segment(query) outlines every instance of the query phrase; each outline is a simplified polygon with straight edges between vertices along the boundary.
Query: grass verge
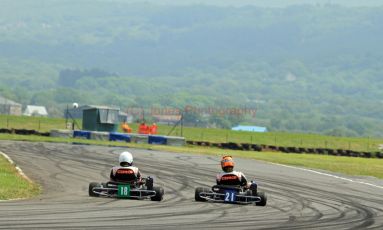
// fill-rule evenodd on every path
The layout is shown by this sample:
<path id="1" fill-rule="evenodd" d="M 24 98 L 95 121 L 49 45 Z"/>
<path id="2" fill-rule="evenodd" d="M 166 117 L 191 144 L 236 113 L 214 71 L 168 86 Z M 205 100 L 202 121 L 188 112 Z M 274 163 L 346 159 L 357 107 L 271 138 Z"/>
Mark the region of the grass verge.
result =
<path id="1" fill-rule="evenodd" d="M 203 147 L 184 147 L 162 146 L 148 146 L 148 149 L 165 151 L 194 153 L 199 154 L 220 156 L 228 154 L 237 157 L 253 159 L 282 164 L 315 169 L 319 169 L 356 176 L 371 176 L 383 179 L 383 160 L 374 158 L 364 158 L 348 157 L 324 155 L 304 154 L 289 154 L 277 152 L 261 152 L 247 151 L 225 150 L 215 148 Z"/>
<path id="2" fill-rule="evenodd" d="M 74 142 L 86 144 L 92 144 L 108 146 L 115 146 L 136 148 L 174 152 L 221 156 L 227 154 L 238 157 L 247 158 L 295 166 L 318 169 L 358 176 L 371 176 L 383 179 L 383 160 L 374 158 L 370 159 L 366 158 L 344 157 L 338 156 L 319 155 L 309 154 L 290 154 L 275 152 L 263 152 L 245 151 L 225 150 L 216 148 L 195 146 L 186 146 L 182 147 L 144 144 L 139 144 L 120 142 L 115 142 L 91 140 L 57 138 L 34 136 L 0 134 L 0 139 L 7 140 L 21 140 L 28 141 L 51 142 L 57 142 L 70 143 Z"/>
<path id="3" fill-rule="evenodd" d="M 6 159 L 0 154 L 0 200 L 18 199 L 23 198 L 30 198 L 38 195 L 41 191 L 40 187 L 36 183 L 30 182 L 21 176 L 17 171 L 14 165 L 13 165 Z"/>

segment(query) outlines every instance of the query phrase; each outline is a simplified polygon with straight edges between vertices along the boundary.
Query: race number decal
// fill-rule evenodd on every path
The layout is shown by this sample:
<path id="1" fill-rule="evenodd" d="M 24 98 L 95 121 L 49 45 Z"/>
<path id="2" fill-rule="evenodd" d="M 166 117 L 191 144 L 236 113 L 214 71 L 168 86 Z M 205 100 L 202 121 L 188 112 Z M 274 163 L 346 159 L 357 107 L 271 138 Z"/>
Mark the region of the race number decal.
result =
<path id="1" fill-rule="evenodd" d="M 130 196 L 130 185 L 118 185 L 118 197 L 125 198 L 131 197 Z"/>
<path id="2" fill-rule="evenodd" d="M 225 193 L 225 197 L 224 201 L 226 202 L 230 202 L 231 203 L 236 201 L 236 194 L 235 190 L 226 190 Z"/>

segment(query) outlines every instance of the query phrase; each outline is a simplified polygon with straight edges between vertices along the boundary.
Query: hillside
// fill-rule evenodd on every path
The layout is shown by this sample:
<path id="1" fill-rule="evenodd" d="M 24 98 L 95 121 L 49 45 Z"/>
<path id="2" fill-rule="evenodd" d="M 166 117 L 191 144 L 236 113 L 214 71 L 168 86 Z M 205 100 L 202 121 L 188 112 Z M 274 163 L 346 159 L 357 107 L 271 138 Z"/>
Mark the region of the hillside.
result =
<path id="1" fill-rule="evenodd" d="M 157 5 L 150 3 L 127 3 L 123 1 L 15 1 L 4 0 L 0 9 L 0 94 L 24 104 L 43 104 L 55 116 L 62 116 L 62 111 L 68 103 L 117 105 L 123 108 L 130 106 L 182 107 L 189 105 L 204 107 L 242 107 L 257 108 L 257 116 L 233 118 L 216 116 L 209 121 L 200 122 L 196 125 L 204 125 L 214 120 L 217 126 L 227 127 L 240 121 L 267 126 L 270 130 L 324 133 L 334 135 L 363 136 L 383 136 L 383 89 L 383 48 L 380 44 L 383 39 L 383 7 L 351 7 L 335 5 L 296 5 L 283 8 L 265 8 L 257 6 L 197 5 Z"/>

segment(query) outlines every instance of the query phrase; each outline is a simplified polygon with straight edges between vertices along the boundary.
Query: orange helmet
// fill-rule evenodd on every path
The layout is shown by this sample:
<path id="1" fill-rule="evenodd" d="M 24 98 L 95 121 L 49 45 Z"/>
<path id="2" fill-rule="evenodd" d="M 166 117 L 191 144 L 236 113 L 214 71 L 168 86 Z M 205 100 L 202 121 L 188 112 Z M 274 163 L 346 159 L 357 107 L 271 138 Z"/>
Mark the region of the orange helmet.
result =
<path id="1" fill-rule="evenodd" d="M 231 156 L 223 156 L 221 160 L 221 166 L 224 171 L 226 171 L 225 169 L 228 167 L 232 167 L 233 169 L 234 165 L 234 162 Z"/>

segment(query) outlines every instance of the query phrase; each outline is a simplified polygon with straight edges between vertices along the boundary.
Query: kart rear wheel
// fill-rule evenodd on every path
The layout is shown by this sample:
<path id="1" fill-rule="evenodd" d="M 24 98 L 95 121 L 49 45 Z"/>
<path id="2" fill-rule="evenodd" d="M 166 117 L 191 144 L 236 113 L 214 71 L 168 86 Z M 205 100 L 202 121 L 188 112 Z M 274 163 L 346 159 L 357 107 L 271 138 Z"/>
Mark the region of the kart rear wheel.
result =
<path id="1" fill-rule="evenodd" d="M 258 195 L 261 199 L 261 201 L 256 203 L 257 206 L 266 206 L 267 201 L 267 197 L 265 193 L 263 192 L 257 192 L 257 197 Z"/>
<path id="2" fill-rule="evenodd" d="M 201 197 L 200 194 L 202 192 L 208 192 L 209 190 L 209 189 L 201 187 L 197 187 L 195 190 L 195 201 L 204 202 L 208 201 L 206 199 Z"/>
<path id="3" fill-rule="evenodd" d="M 97 182 L 92 182 L 89 184 L 89 188 L 88 193 L 89 191 L 89 196 L 94 197 L 99 197 L 99 194 L 95 193 L 93 190 L 93 188 L 99 187 L 100 189 L 101 185 L 101 184 Z"/>
<path id="4" fill-rule="evenodd" d="M 164 193 L 164 189 L 160 187 L 153 187 L 153 189 L 156 193 L 156 195 L 150 198 L 153 201 L 162 201 Z"/>

